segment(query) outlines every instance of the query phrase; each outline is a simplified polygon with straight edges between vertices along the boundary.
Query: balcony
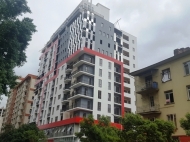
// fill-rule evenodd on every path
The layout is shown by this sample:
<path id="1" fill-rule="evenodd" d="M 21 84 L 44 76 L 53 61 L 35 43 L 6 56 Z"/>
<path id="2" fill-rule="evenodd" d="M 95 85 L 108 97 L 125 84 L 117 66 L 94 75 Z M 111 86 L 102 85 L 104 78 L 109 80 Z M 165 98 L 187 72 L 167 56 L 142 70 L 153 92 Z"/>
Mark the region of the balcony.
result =
<path id="1" fill-rule="evenodd" d="M 82 85 L 89 87 L 94 87 L 94 85 L 92 84 L 93 83 L 86 79 L 82 79 L 77 81 L 76 81 L 71 84 L 71 88 L 77 88 Z"/>
<path id="2" fill-rule="evenodd" d="M 37 100 L 36 105 L 39 105 L 39 101 L 38 102 Z"/>
<path id="3" fill-rule="evenodd" d="M 115 83 L 121 84 L 121 79 L 117 77 L 115 77 L 114 80 Z"/>
<path id="4" fill-rule="evenodd" d="M 90 111 L 94 111 L 92 109 L 92 105 L 82 104 L 75 104 L 77 105 L 69 106 L 69 109 L 66 111 L 71 112 L 79 110 Z"/>
<path id="5" fill-rule="evenodd" d="M 79 76 L 84 75 L 82 74 L 90 76 L 94 76 L 94 75 L 93 71 L 87 70 L 89 69 L 81 68 L 79 70 L 75 70 L 72 74 L 72 77 L 77 78 Z"/>
<path id="6" fill-rule="evenodd" d="M 137 113 L 142 115 L 151 114 L 160 114 L 161 113 L 160 109 L 160 105 L 158 104 L 153 105 L 155 106 L 146 105 L 141 107 L 137 107 Z"/>
<path id="7" fill-rule="evenodd" d="M 40 120 L 42 120 L 42 116 L 40 116 Z"/>
<path id="8" fill-rule="evenodd" d="M 114 103 L 117 103 L 115 104 L 121 105 L 121 99 L 119 97 L 115 97 L 114 99 Z"/>
<path id="9" fill-rule="evenodd" d="M 65 94 L 62 100 L 63 105 L 64 104 L 70 101 L 68 99 L 70 95 L 70 94 Z"/>
<path id="10" fill-rule="evenodd" d="M 74 64 L 73 67 L 77 67 L 83 64 L 85 64 L 89 65 L 94 66 L 94 63 L 91 58 L 83 57 L 85 58 L 81 59 Z"/>
<path id="11" fill-rule="evenodd" d="M 73 92 L 72 95 L 67 99 L 69 100 L 73 100 L 83 97 L 81 98 L 93 99 L 93 93 L 89 93 L 84 91 L 80 91 L 76 92 Z"/>
<path id="12" fill-rule="evenodd" d="M 47 115 L 48 119 L 50 117 L 50 113 L 48 113 Z"/>
<path id="13" fill-rule="evenodd" d="M 71 81 L 72 77 L 71 76 L 67 76 L 64 78 L 64 82 L 67 83 Z"/>
<path id="14" fill-rule="evenodd" d="M 52 103 L 49 103 L 49 107 L 53 106 L 52 105 Z"/>
<path id="15" fill-rule="evenodd" d="M 67 73 L 71 72 L 72 70 L 72 66 L 68 65 L 67 66 L 67 67 L 65 71 Z"/>
<path id="16" fill-rule="evenodd" d="M 53 93 L 51 93 L 50 98 L 54 97 L 53 96 Z"/>
<path id="17" fill-rule="evenodd" d="M 63 89 L 63 93 L 66 93 L 70 91 L 70 87 L 72 86 L 69 85 L 65 85 L 65 87 Z"/>
<path id="18" fill-rule="evenodd" d="M 36 109 L 35 112 L 36 114 L 38 111 L 38 109 Z"/>
<path id="19" fill-rule="evenodd" d="M 149 81 L 151 82 L 147 82 L 139 87 L 136 86 L 136 93 L 143 95 L 144 94 L 153 94 L 157 92 L 158 92 L 159 88 L 158 90 L 158 83 L 156 82 Z"/>
<path id="20" fill-rule="evenodd" d="M 17 122 L 21 122 L 21 119 L 18 115 L 17 120 Z"/>

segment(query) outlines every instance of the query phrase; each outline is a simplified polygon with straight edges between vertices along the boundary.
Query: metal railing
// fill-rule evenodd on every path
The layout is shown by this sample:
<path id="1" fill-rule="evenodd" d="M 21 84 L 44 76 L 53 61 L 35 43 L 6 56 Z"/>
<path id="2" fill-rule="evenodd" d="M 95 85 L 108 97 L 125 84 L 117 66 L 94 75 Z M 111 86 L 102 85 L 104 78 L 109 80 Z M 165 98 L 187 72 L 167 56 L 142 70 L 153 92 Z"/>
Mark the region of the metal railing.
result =
<path id="1" fill-rule="evenodd" d="M 144 83 L 146 84 L 141 84 L 138 86 L 136 86 L 136 92 L 143 91 L 147 90 L 151 88 L 154 89 L 158 89 L 158 83 L 156 82 L 151 81 L 147 81 L 147 82 Z"/>
<path id="2" fill-rule="evenodd" d="M 142 113 L 155 112 L 155 111 L 159 112 L 160 110 L 160 105 L 158 104 L 154 104 L 153 106 L 149 105 L 146 105 L 141 107 L 137 107 L 137 113 Z"/>
<path id="3" fill-rule="evenodd" d="M 91 93 L 84 91 L 75 91 L 77 92 L 72 92 L 71 96 L 80 95 L 78 94 L 88 96 L 90 97 L 93 97 L 93 93 Z"/>

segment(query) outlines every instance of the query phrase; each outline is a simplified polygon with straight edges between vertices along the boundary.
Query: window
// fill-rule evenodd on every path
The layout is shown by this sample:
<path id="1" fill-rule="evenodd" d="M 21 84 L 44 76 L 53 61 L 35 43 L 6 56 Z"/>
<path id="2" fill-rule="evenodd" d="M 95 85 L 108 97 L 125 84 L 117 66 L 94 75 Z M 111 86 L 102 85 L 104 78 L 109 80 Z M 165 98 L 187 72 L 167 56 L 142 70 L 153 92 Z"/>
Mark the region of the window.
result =
<path id="1" fill-rule="evenodd" d="M 164 69 L 166 70 L 162 70 L 162 82 L 166 82 L 170 80 L 171 80 L 170 69 Z"/>
<path id="2" fill-rule="evenodd" d="M 134 61 L 135 60 L 135 56 L 133 56 Z"/>
<path id="3" fill-rule="evenodd" d="M 109 31 L 111 31 L 111 27 L 109 27 Z"/>
<path id="4" fill-rule="evenodd" d="M 108 51 L 106 51 L 106 55 L 108 56 Z"/>
<path id="5" fill-rule="evenodd" d="M 54 114 L 54 108 L 53 106 L 52 115 Z"/>
<path id="6" fill-rule="evenodd" d="M 110 53 L 110 57 L 112 57 L 112 53 Z"/>
<path id="7" fill-rule="evenodd" d="M 112 41 L 113 40 L 113 36 L 111 36 Z"/>
<path id="8" fill-rule="evenodd" d="M 98 102 L 98 109 L 97 107 L 98 111 L 101 111 L 101 102 Z"/>
<path id="9" fill-rule="evenodd" d="M 111 93 L 108 93 L 108 101 L 111 101 Z"/>
<path id="10" fill-rule="evenodd" d="M 104 50 L 102 50 L 102 54 L 104 54 Z"/>
<path id="11" fill-rule="evenodd" d="M 111 72 L 108 72 L 108 79 L 111 79 Z"/>
<path id="12" fill-rule="evenodd" d="M 101 92 L 102 91 L 98 90 L 98 99 L 101 99 Z"/>
<path id="13" fill-rule="evenodd" d="M 111 82 L 108 82 L 108 90 L 111 90 Z"/>
<path id="14" fill-rule="evenodd" d="M 99 87 L 102 87 L 102 81 L 103 80 L 99 79 Z"/>
<path id="15" fill-rule="evenodd" d="M 132 41 L 133 45 L 135 42 L 133 39 Z"/>
<path id="16" fill-rule="evenodd" d="M 103 36 L 106 36 L 105 32 L 103 32 Z"/>
<path id="17" fill-rule="evenodd" d="M 100 114 L 97 114 L 97 120 L 99 120 L 101 116 Z"/>
<path id="18" fill-rule="evenodd" d="M 187 89 L 188 100 L 190 100 L 190 84 L 189 86 L 188 84 Z"/>
<path id="19" fill-rule="evenodd" d="M 61 97 L 61 95 L 58 95 L 58 99 L 62 98 Z"/>
<path id="20" fill-rule="evenodd" d="M 133 68 L 135 68 L 135 64 L 133 64 Z"/>
<path id="21" fill-rule="evenodd" d="M 189 61 L 185 63 L 184 62 L 185 75 L 189 75 L 190 73 L 190 61 Z"/>
<path id="22" fill-rule="evenodd" d="M 108 43 L 108 47 L 110 48 L 110 43 Z"/>
<path id="23" fill-rule="evenodd" d="M 109 34 L 107 34 L 107 38 L 109 38 Z"/>
<path id="24" fill-rule="evenodd" d="M 55 117 L 55 122 L 59 121 L 58 120 L 58 116 Z"/>
<path id="25" fill-rule="evenodd" d="M 111 113 L 111 106 L 112 105 L 108 104 L 108 113 Z"/>
<path id="26" fill-rule="evenodd" d="M 108 62 L 108 68 L 111 69 L 111 62 Z"/>
<path id="27" fill-rule="evenodd" d="M 59 87 L 60 90 L 62 87 L 62 83 Z"/>
<path id="28" fill-rule="evenodd" d="M 123 35 L 123 39 L 127 40 L 128 42 L 129 38 L 127 35 Z"/>
<path id="29" fill-rule="evenodd" d="M 99 76 L 102 77 L 102 69 L 99 69 Z"/>
<path id="30" fill-rule="evenodd" d="M 101 27 L 105 26 L 103 25 L 105 24 L 101 23 Z"/>
<path id="31" fill-rule="evenodd" d="M 102 40 L 100 40 L 100 44 L 102 44 Z"/>
<path id="32" fill-rule="evenodd" d="M 102 59 L 99 59 L 99 65 L 102 66 Z"/>
<path id="33" fill-rule="evenodd" d="M 55 96 L 54 99 L 54 103 L 55 105 L 56 98 Z"/>
<path id="34" fill-rule="evenodd" d="M 165 91 L 166 100 L 166 104 L 174 103 L 173 91 L 167 91 L 166 93 Z"/>
<path id="35" fill-rule="evenodd" d="M 135 48 L 133 48 L 133 51 L 135 51 Z"/>
<path id="36" fill-rule="evenodd" d="M 98 48 L 98 52 L 100 52 L 100 48 Z"/>
<path id="37" fill-rule="evenodd" d="M 169 121 L 173 122 L 176 127 L 177 127 L 176 116 L 176 114 L 168 114 L 167 117 L 168 121 Z"/>
<path id="38" fill-rule="evenodd" d="M 56 110 L 59 110 L 59 106 L 58 104 Z"/>

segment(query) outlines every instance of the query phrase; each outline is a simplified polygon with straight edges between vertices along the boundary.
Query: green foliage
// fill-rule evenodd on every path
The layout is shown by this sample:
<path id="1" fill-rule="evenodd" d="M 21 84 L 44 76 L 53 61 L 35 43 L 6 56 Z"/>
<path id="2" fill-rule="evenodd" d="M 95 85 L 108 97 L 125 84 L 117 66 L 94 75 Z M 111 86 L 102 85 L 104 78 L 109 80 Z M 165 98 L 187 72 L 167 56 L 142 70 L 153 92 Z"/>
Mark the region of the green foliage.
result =
<path id="1" fill-rule="evenodd" d="M 76 136 L 80 139 L 81 142 L 118 142 L 120 139 L 118 135 L 118 131 L 115 127 L 111 127 L 110 124 L 110 123 L 107 117 L 102 116 L 99 121 L 98 124 L 95 124 L 94 121 L 93 116 L 90 115 L 88 118 L 84 118 L 84 120 L 80 123 L 81 127 L 81 131 L 77 133 L 76 132 Z"/>
<path id="2" fill-rule="evenodd" d="M 143 119 L 141 116 L 133 114 L 126 114 L 124 118 L 121 119 L 121 122 L 123 126 L 123 130 L 121 133 L 121 141 L 124 142 L 132 142 L 136 141 L 141 142 L 167 142 L 165 141 L 171 142 L 173 141 L 171 136 L 174 131 L 174 127 L 173 124 L 167 121 L 159 120 L 152 121 Z"/>
<path id="3" fill-rule="evenodd" d="M 181 127 L 185 130 L 186 134 L 186 135 L 190 136 L 190 113 L 188 113 L 184 116 L 187 118 L 184 119 L 183 117 L 180 121 Z"/>
<path id="4" fill-rule="evenodd" d="M 30 124 L 25 124 L 20 127 L 17 129 L 16 129 L 11 125 L 5 125 L 3 128 L 3 133 L 0 134 L 0 142 L 46 142 L 46 138 L 44 132 L 38 129 L 36 125 L 37 124 L 32 123 Z"/>
<path id="5" fill-rule="evenodd" d="M 174 142 L 171 136 L 174 131 L 175 128 L 172 123 L 168 122 L 169 121 L 158 120 L 152 121 L 143 119 L 140 115 L 130 114 L 126 114 L 121 120 L 123 127 L 122 131 L 110 126 L 110 123 L 106 117 L 101 117 L 98 123 L 99 124 L 95 124 L 92 116 L 87 117 L 89 118 L 84 118 L 84 120 L 80 123 L 81 127 L 81 131 L 75 135 L 79 138 L 81 142 Z"/>
<path id="6" fill-rule="evenodd" d="M 0 95 L 4 94 L 7 95 L 8 93 L 7 88 L 13 88 L 16 84 L 15 82 L 17 78 L 14 71 L 13 70 L 16 66 L 20 67 L 21 66 L 26 62 L 26 56 L 25 51 L 28 45 L 31 40 L 32 34 L 36 31 L 36 27 L 35 26 L 30 18 L 25 18 L 21 19 L 22 14 L 27 13 L 31 13 L 30 9 L 27 5 L 27 4 L 26 0 L 0 0 Z"/>

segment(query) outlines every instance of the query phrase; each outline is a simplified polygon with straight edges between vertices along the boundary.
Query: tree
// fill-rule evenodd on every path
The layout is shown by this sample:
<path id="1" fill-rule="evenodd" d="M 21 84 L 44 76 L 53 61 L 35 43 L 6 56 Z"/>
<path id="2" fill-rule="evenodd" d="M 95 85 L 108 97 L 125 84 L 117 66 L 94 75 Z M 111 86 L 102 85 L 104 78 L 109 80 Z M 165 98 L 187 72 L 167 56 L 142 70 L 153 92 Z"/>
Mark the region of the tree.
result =
<path id="1" fill-rule="evenodd" d="M 26 56 L 25 52 L 33 33 L 36 32 L 36 28 L 32 21 L 34 21 L 33 20 L 29 18 L 25 18 L 21 19 L 21 16 L 26 13 L 31 13 L 31 11 L 27 4 L 26 0 L 0 0 L 0 96 L 3 94 L 7 95 L 8 93 L 8 88 L 12 88 L 16 85 L 16 81 L 17 77 L 13 69 L 17 66 L 19 67 L 23 65 L 26 61 Z"/>
<path id="2" fill-rule="evenodd" d="M 22 126 L 17 129 L 16 129 L 11 125 L 5 125 L 3 128 L 3 133 L 0 134 L 0 142 L 46 142 L 46 137 L 43 131 L 39 130 L 35 123 L 30 123 L 32 124 L 26 124 L 20 125 Z"/>
<path id="3" fill-rule="evenodd" d="M 190 136 L 190 113 L 187 113 L 185 116 L 185 120 L 183 117 L 180 121 L 180 124 L 183 129 L 185 130 L 186 134 L 186 135 Z"/>
<path id="4" fill-rule="evenodd" d="M 118 142 L 120 139 L 118 133 L 119 130 L 117 128 L 113 127 L 110 126 L 110 123 L 107 117 L 103 116 L 99 119 L 98 123 L 96 124 L 93 118 L 94 117 L 90 115 L 88 118 L 84 118 L 82 122 L 80 124 L 81 128 L 80 132 L 76 133 L 75 135 L 79 138 L 81 142 Z"/>
<path id="5" fill-rule="evenodd" d="M 121 122 L 123 126 L 123 130 L 121 133 L 121 141 L 124 142 L 132 142 L 136 141 L 141 142 L 171 142 L 173 141 L 171 136 L 174 131 L 174 127 L 173 124 L 167 121 L 159 120 L 152 121 L 143 119 L 140 115 L 130 114 L 126 114 L 122 119 L 121 117 Z"/>

